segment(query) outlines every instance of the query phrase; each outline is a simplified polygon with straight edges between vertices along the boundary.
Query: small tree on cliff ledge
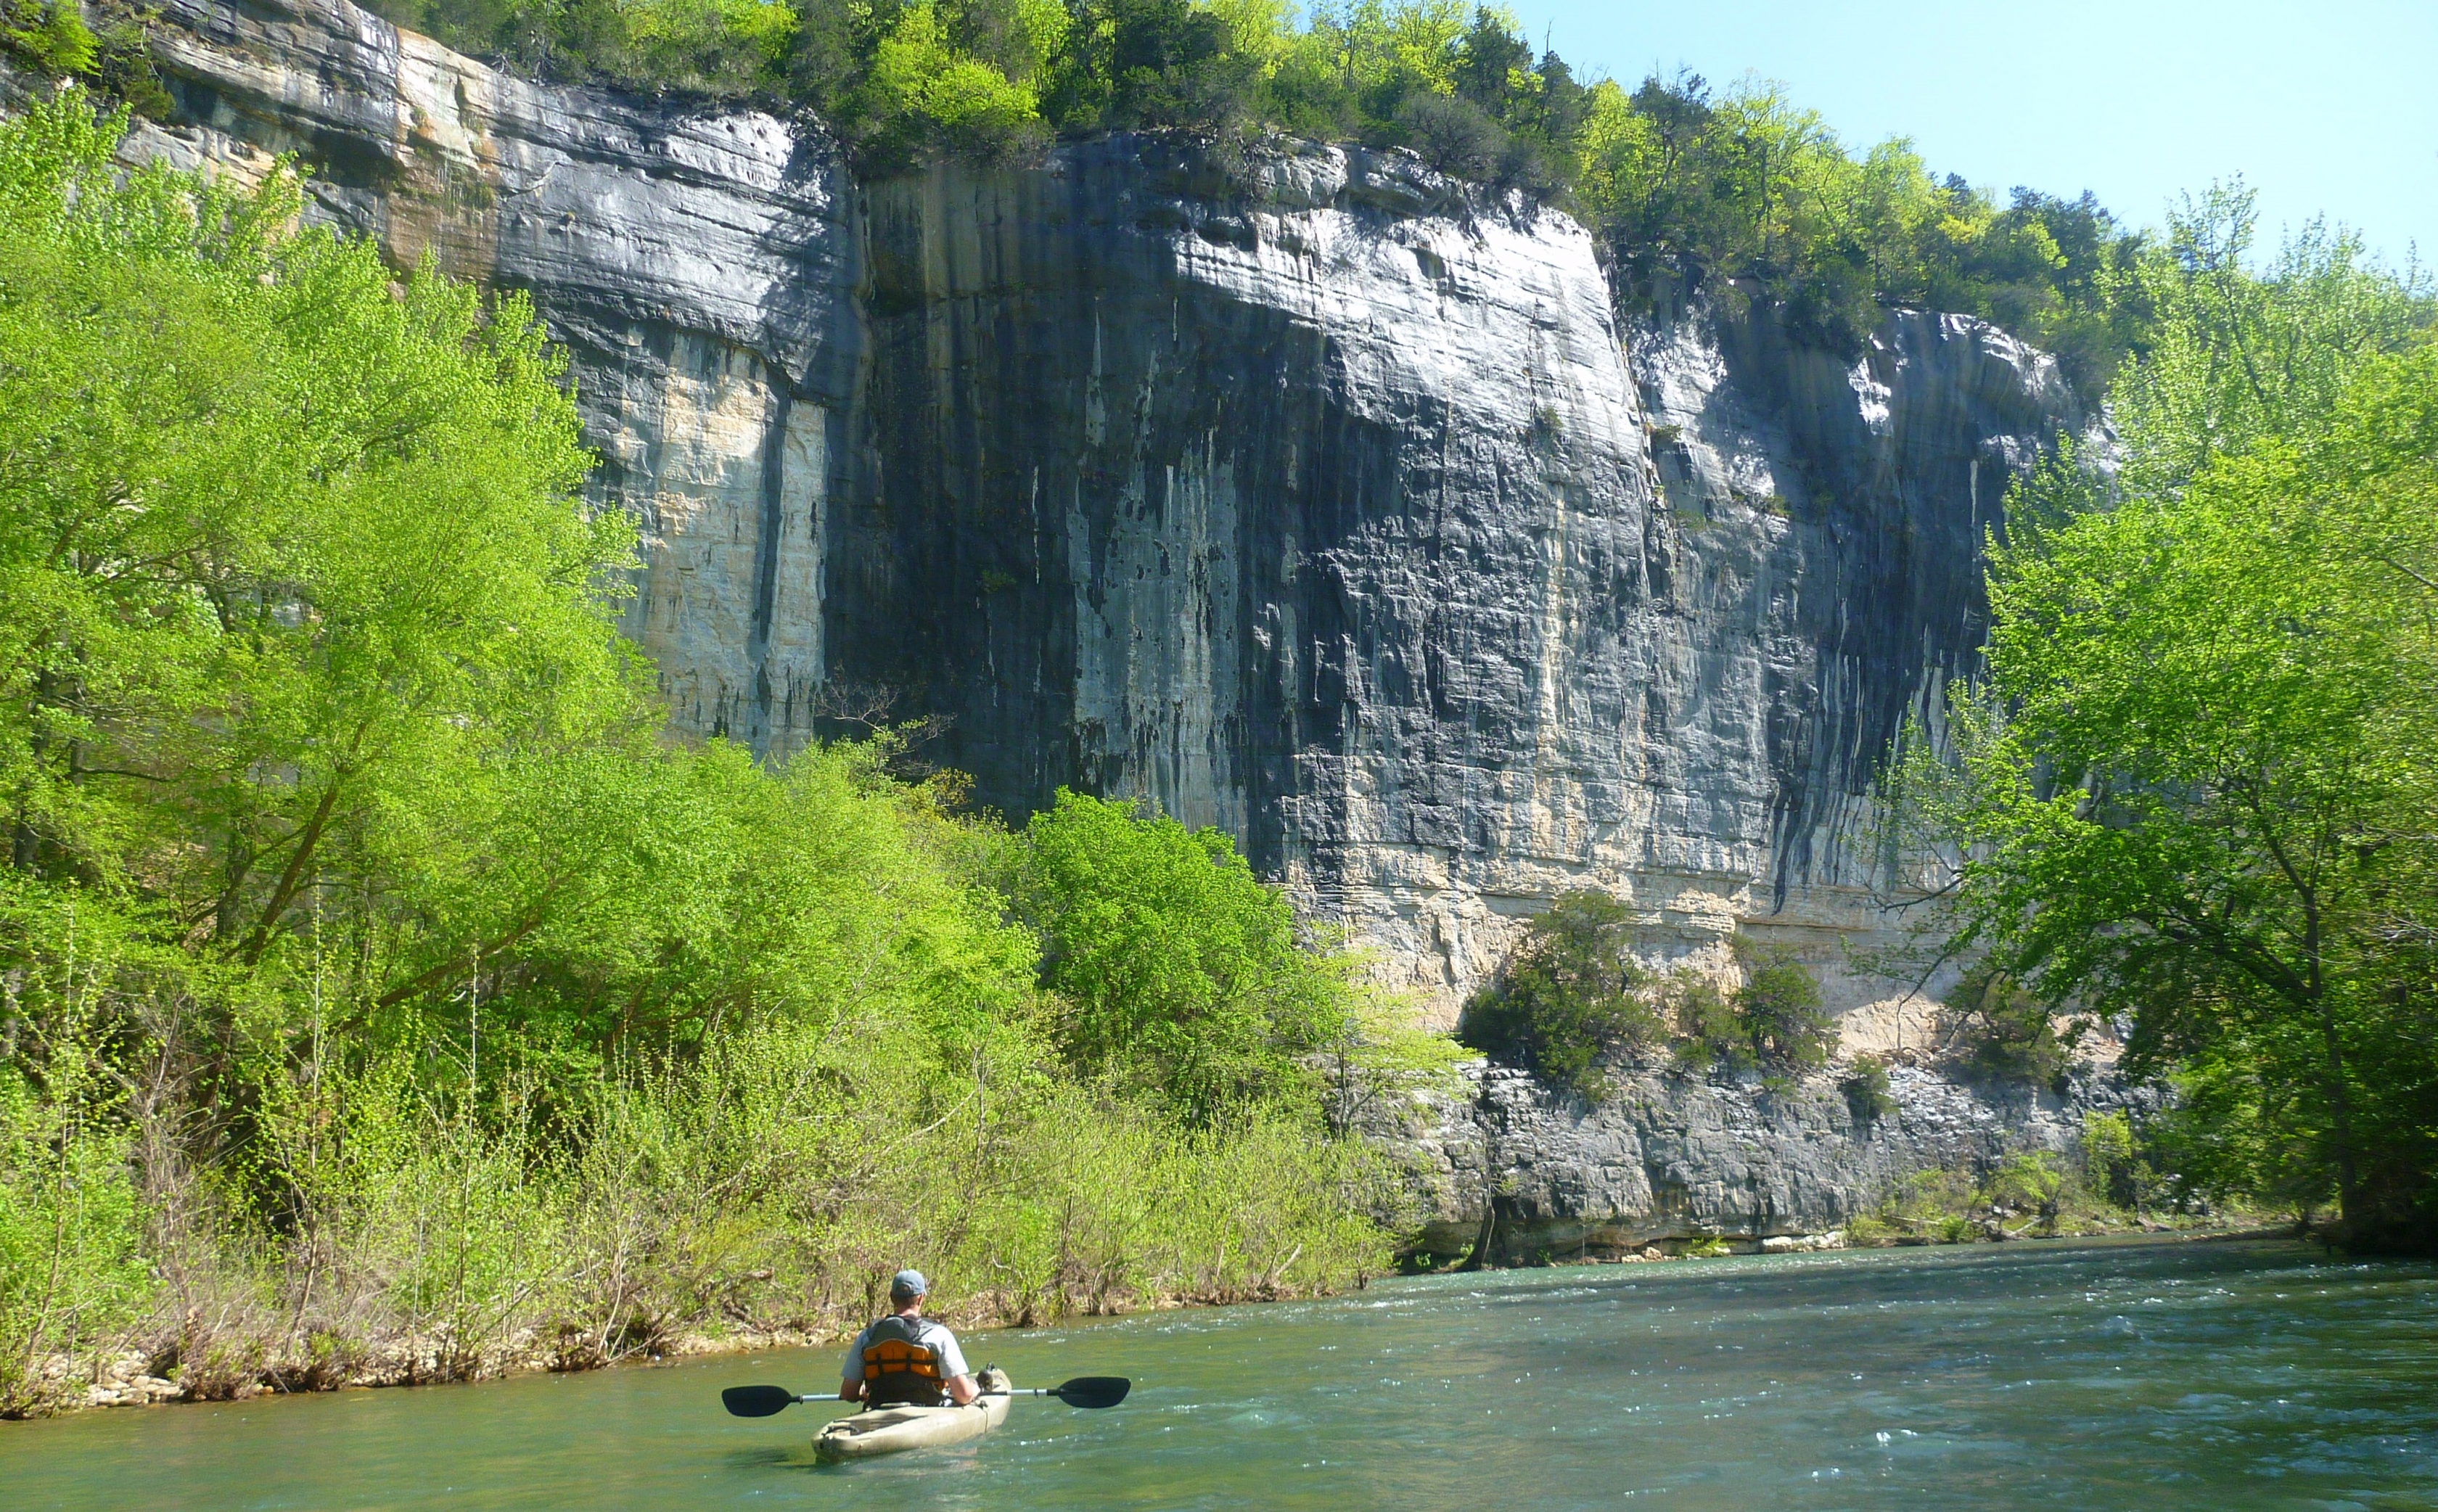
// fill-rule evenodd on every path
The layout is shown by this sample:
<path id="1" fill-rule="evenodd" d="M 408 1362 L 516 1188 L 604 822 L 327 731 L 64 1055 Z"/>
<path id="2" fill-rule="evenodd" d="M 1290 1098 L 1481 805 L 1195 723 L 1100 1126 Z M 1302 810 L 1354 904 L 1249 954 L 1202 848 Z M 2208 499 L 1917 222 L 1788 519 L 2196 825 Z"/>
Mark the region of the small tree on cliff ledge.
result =
<path id="1" fill-rule="evenodd" d="M 1469 1046 L 1517 1064 L 1596 1102 L 1608 1092 L 1600 1063 L 1612 1052 L 1648 1047 L 1664 1037 L 1667 1026 L 1649 994 L 1654 979 L 1629 953 L 1632 914 L 1604 892 L 1580 891 L 1560 895 L 1552 908 L 1528 924 L 1524 941 L 1499 977 L 1468 1002 L 1458 1022 L 1458 1039 Z"/>

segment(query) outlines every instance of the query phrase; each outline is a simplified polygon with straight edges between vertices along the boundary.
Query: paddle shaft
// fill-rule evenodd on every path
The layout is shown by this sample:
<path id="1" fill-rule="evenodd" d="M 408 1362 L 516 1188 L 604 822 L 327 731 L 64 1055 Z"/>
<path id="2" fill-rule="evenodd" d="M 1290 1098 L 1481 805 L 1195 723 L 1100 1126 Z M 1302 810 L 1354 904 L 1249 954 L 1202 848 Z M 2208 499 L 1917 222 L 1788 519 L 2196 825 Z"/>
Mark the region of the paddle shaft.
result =
<path id="1" fill-rule="evenodd" d="M 1114 1406 L 1124 1398 L 1132 1384 L 1121 1377 L 1078 1377 L 1052 1388 L 1008 1388 L 978 1393 L 972 1401 L 979 1402 L 990 1396 L 1025 1396 L 1055 1398 L 1074 1407 L 1091 1409 Z M 798 1394 L 775 1385 L 730 1387 L 722 1392 L 723 1405 L 733 1415 L 753 1417 L 772 1415 L 789 1405 L 835 1399 L 822 1394 Z"/>

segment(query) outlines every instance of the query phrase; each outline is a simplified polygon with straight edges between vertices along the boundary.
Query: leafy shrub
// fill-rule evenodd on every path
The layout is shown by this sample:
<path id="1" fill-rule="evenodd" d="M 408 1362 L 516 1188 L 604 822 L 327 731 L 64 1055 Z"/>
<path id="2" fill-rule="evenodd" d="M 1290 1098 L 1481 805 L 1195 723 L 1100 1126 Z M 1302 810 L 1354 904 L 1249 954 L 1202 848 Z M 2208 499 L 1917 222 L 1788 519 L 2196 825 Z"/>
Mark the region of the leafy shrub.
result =
<path id="1" fill-rule="evenodd" d="M 1409 1000 L 1367 983 L 1351 981 L 1366 962 L 1352 953 L 1340 950 L 1328 952 L 1322 959 L 1351 979 L 1350 1001 L 1338 1029 L 1322 1050 L 1322 1116 L 1332 1135 L 1344 1138 L 1367 1127 L 1367 1116 L 1395 1094 L 1432 1090 L 1454 1096 L 1462 1090 L 1458 1069 L 1467 1058 L 1464 1049 L 1448 1035 L 1418 1027 Z"/>
<path id="2" fill-rule="evenodd" d="M 97 38 L 87 26 L 75 0 L 0 0 L 0 45 L 51 76 L 62 78 L 93 72 L 100 55 Z"/>
<path id="3" fill-rule="evenodd" d="M 2053 1220 L 2068 1177 L 2045 1152 L 2016 1152 L 2008 1154 L 1987 1179 L 1980 1195 L 1988 1204 L 2020 1213 L 2029 1210 Z"/>
<path id="4" fill-rule="evenodd" d="M 1634 93 L 1599 92 L 1581 135 L 1579 196 L 1617 253 L 1627 303 L 1655 309 L 1695 287 L 1707 287 L 1733 305 L 1749 290 L 1784 308 L 1797 334 L 1849 351 L 1878 322 L 1886 304 L 1965 311 L 2000 319 L 2024 337 L 2055 347 L 2076 388 L 2095 403 L 2124 354 L 2138 343 L 2143 305 L 2126 299 L 2127 273 L 2143 247 L 2089 197 L 2071 202 L 2020 189 L 2005 207 L 1956 178 L 1935 179 L 1907 143 L 1896 139 L 1860 154 L 1849 152 L 1816 114 L 1796 108 L 1773 87 L 1746 85 L 1717 94 L 1697 75 L 1648 79 Z"/>
<path id="5" fill-rule="evenodd" d="M 1745 983 L 1735 995 L 1735 1006 L 1748 1031 L 1758 1063 L 1786 1070 L 1811 1070 L 1825 1064 L 1838 1034 L 1833 1017 L 1825 1011 L 1817 978 L 1790 951 L 1750 948 L 1746 954 L 1748 973 Z"/>
<path id="6" fill-rule="evenodd" d="M 1498 977 L 1466 1003 L 1457 1031 L 1461 1043 L 1521 1064 L 1546 1079 L 1595 1100 L 1607 1093 L 1602 1063 L 1615 1054 L 1646 1048 L 1663 1038 L 1666 1024 L 1648 994 L 1653 978 L 1630 954 L 1631 911 L 1603 892 L 1566 892 L 1526 927 L 1523 941 Z"/>
<path id="7" fill-rule="evenodd" d="M 1052 807 L 1030 820 L 1017 849 L 1012 890 L 1018 916 L 1040 934 L 1044 947 L 1041 984 L 1056 995 L 1055 1035 L 1071 1065 L 1154 1097 L 1193 1126 L 1209 1126 L 1232 1110 L 1253 1103 L 1308 1103 L 1314 1090 L 1306 1060 L 1339 1038 L 1351 1010 L 1346 976 L 1299 947 L 1293 912 L 1280 888 L 1260 883 L 1225 833 L 1210 828 L 1192 832 L 1166 817 L 1138 818 L 1133 805 L 1060 790 Z"/>
<path id="8" fill-rule="evenodd" d="M 1476 180 L 1487 179 L 1497 166 L 1506 135 L 1478 106 L 1465 98 L 1417 93 L 1400 107 L 1398 120 L 1408 144 L 1428 166 L 1456 177 Z"/>
<path id="9" fill-rule="evenodd" d="M 1977 1227 L 1965 1214 L 1940 1214 L 1932 1223 L 1929 1230 L 1930 1236 L 1939 1243 L 1955 1243 L 1968 1242 L 1980 1236 Z"/>
<path id="10" fill-rule="evenodd" d="M 2012 977 L 1987 963 L 1967 974 L 1946 1004 L 1945 1038 L 1970 1075 L 1991 1082 L 2042 1085 L 2060 1084 L 2082 1027 L 2076 1024 L 2060 1036 L 2048 1006 L 2023 990 Z"/>
<path id="11" fill-rule="evenodd" d="M 1899 1240 L 1958 1242 L 1985 1238 L 2106 1233 L 2124 1230 L 2142 1217 L 2139 1209 L 2112 1198 L 2094 1176 L 2093 1150 L 2109 1151 L 2115 1121 L 2111 1116 L 2094 1116 L 2095 1122 L 2086 1134 L 2082 1161 L 2071 1164 L 2045 1151 L 2018 1150 L 1985 1170 L 1947 1169 L 1917 1172 L 1897 1185 L 1873 1209 L 1854 1216 L 1846 1229 L 1850 1240 L 1861 1243 Z"/>
<path id="12" fill-rule="evenodd" d="M 2129 1116 L 2124 1113 L 2085 1113 L 2081 1152 L 2084 1181 L 2091 1190 L 2111 1203 L 2140 1214 L 2156 1200 L 2162 1179 L 2150 1156 L 2158 1152 L 2146 1152 Z M 2197 1160 L 2190 1163 L 2195 1169 L 2207 1169 L 2206 1163 Z M 2171 1125 L 2178 1120 L 2170 1114 Z"/>
<path id="13" fill-rule="evenodd" d="M 1863 1125 L 1874 1124 L 1898 1109 L 1886 1065 L 1877 1056 L 1858 1056 L 1839 1084 L 1854 1121 Z"/>
<path id="14" fill-rule="evenodd" d="M 1731 996 L 1706 976 L 1682 970 L 1670 977 L 1668 996 L 1675 1030 L 1674 1051 L 1679 1062 L 1692 1069 L 1736 1072 L 1750 1068 L 1754 1061 L 1751 1036 Z"/>
<path id="15" fill-rule="evenodd" d="M 1758 1068 L 1780 1080 L 1825 1064 L 1837 1034 L 1833 1018 L 1824 1011 L 1817 979 L 1790 952 L 1757 947 L 1740 939 L 1736 949 L 1746 969 L 1746 982 L 1729 994 L 1705 978 L 1690 973 L 1680 974 L 1671 981 L 1670 998 L 1678 1036 L 1677 1058 L 1688 1066 L 1738 1071 Z"/>
<path id="16" fill-rule="evenodd" d="M 154 1287 L 141 1256 L 142 1214 L 131 1176 L 124 1127 L 109 1116 L 111 1099 L 97 1083 L 107 1070 L 96 1062 L 81 1013 L 72 1007 L 53 1020 L 39 1091 L 12 1067 L 0 1064 L 0 1416 L 18 1416 L 43 1409 L 71 1382 L 44 1372 L 53 1355 L 75 1357 L 113 1341 L 138 1315 Z"/>

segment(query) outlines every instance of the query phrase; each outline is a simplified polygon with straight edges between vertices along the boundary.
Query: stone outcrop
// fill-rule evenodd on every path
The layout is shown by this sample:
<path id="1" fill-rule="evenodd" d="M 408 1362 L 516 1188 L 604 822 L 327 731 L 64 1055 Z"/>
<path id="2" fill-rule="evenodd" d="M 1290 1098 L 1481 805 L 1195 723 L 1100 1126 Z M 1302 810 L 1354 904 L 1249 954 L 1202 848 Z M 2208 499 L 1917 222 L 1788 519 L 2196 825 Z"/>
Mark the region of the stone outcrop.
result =
<path id="1" fill-rule="evenodd" d="M 2100 1068 L 2078 1070 L 2062 1095 L 2042 1087 L 1974 1087 L 1900 1063 L 1888 1068 L 1893 1109 L 1875 1118 L 1859 1118 L 1831 1077 L 1772 1088 L 1758 1078 L 1713 1079 L 1645 1070 L 1613 1078 L 1614 1095 L 1594 1106 L 1516 1071 L 1477 1064 L 1468 1069 L 1463 1097 L 1425 1094 L 1384 1107 L 1370 1120 L 1370 1133 L 1409 1161 L 1424 1222 L 1416 1247 L 1440 1257 L 1465 1253 L 1488 1235 L 1487 1257 L 1505 1262 L 1629 1256 L 1657 1242 L 1709 1239 L 1755 1248 L 1793 1237 L 1830 1235 L 1874 1208 L 1907 1174 L 1931 1169 L 1986 1171 L 2010 1154 L 2030 1151 L 2076 1160 L 2085 1115 L 2147 1105 L 2149 1099 Z"/>
<path id="2" fill-rule="evenodd" d="M 640 521 L 645 559 L 629 618 L 683 726 L 784 753 L 878 690 L 895 717 L 943 716 L 929 758 L 972 773 L 980 802 L 1018 818 L 1064 785 L 1151 799 L 1190 823 L 1220 825 L 1323 918 L 1348 925 L 1442 1024 L 1557 891 L 1599 886 L 1635 907 L 1652 958 L 1727 965 L 1738 932 L 1794 949 L 1820 969 L 1855 1045 L 1902 1042 L 1919 1000 L 1846 966 L 1846 942 L 1886 935 L 1893 858 L 1874 850 L 1871 784 L 1892 736 L 1972 661 L 1986 627 L 1979 551 L 2012 475 L 2078 415 L 2052 360 L 1982 322 L 1900 311 L 1853 358 L 1805 345 L 1760 308 L 1620 324 L 1592 237 L 1557 211 L 1450 183 L 1404 153 L 1283 144 L 1228 170 L 1187 146 L 1127 135 L 1062 146 L 1030 168 L 958 167 L 861 185 L 818 122 L 517 80 L 334 0 L 164 0 L 155 53 L 184 122 L 144 129 L 140 150 L 247 174 L 292 151 L 313 167 L 311 214 L 498 289 L 525 290 L 570 355 L 605 503 Z M 1848 1147 L 1828 1175 L 1789 1159 L 1732 1189 L 1821 1217 L 1901 1157 L 1814 1113 L 1682 1096 L 1576 1124 L 1493 1081 L 1485 1116 L 1500 1149 L 1546 1148 L 1515 1177 L 1605 1192 L 1611 1150 L 1640 1149 L 1609 1206 L 1621 1215 L 1723 1182 L 1743 1129 Z"/>

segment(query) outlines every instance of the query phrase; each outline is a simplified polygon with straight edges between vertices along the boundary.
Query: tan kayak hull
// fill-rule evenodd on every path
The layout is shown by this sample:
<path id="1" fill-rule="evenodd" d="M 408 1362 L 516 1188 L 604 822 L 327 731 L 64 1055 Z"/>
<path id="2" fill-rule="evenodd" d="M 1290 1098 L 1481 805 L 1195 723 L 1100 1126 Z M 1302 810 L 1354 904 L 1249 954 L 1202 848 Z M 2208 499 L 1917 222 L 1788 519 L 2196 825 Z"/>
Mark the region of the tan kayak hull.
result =
<path id="1" fill-rule="evenodd" d="M 990 1369 L 978 1378 L 985 1395 L 968 1406 L 899 1407 L 862 1412 L 832 1421 L 822 1430 L 815 1441 L 815 1457 L 825 1465 L 922 1449 L 952 1445 L 980 1437 L 1005 1421 L 1011 1400 L 1006 1372 Z"/>

